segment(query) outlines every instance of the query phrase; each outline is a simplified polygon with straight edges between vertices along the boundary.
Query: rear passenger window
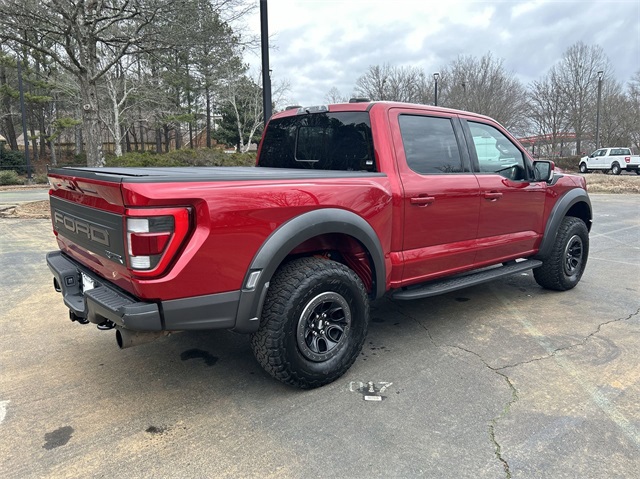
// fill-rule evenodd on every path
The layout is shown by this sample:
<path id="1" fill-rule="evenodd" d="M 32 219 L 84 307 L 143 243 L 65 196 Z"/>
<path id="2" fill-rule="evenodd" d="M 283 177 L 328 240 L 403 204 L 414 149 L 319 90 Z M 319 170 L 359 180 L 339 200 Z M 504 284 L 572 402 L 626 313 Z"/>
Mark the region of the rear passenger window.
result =
<path id="1" fill-rule="evenodd" d="M 463 167 L 460 152 L 451 119 L 445 118 L 409 115 L 400 115 L 399 122 L 407 164 L 414 171 L 421 174 L 461 173 L 465 171 Z"/>

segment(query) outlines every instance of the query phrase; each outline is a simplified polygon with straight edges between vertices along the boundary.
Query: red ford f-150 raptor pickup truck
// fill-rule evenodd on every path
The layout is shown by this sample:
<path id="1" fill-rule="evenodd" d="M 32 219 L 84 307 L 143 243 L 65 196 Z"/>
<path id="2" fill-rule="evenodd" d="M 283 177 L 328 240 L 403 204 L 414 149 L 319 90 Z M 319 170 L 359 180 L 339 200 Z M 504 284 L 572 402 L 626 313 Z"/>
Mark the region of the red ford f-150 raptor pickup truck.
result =
<path id="1" fill-rule="evenodd" d="M 503 127 L 488 117 L 466 112 L 421 105 L 381 102 L 352 103 L 293 109 L 274 115 L 266 127 L 254 167 L 134 168 L 65 168 L 49 170 L 52 223 L 60 250 L 47 254 L 47 261 L 72 320 L 115 330 L 119 347 L 130 347 L 172 331 L 222 329 L 251 334 L 251 346 L 258 361 L 275 379 L 303 388 L 317 387 L 337 379 L 353 364 L 363 345 L 369 322 L 369 302 L 389 293 L 396 301 L 428 297 L 531 269 L 541 287 L 565 291 L 578 284 L 587 263 L 592 212 L 584 178 L 555 172 L 552 162 L 535 161 Z"/>

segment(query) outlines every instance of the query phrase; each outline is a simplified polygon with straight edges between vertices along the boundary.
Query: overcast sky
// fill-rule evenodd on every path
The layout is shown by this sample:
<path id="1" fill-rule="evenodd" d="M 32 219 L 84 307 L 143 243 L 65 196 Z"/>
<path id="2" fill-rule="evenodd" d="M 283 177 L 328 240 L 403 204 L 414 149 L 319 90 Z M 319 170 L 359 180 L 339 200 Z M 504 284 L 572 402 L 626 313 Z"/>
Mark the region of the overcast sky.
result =
<path id="1" fill-rule="evenodd" d="M 270 60 L 273 82 L 285 79 L 290 83 L 288 102 L 305 105 L 323 104 L 328 90 L 336 86 L 344 96 L 351 96 L 356 80 L 372 65 L 416 66 L 431 74 L 461 55 L 482 56 L 490 50 L 494 57 L 504 59 L 504 65 L 526 84 L 544 75 L 569 46 L 579 41 L 601 45 L 610 60 L 618 80 L 625 84 L 640 67 L 640 0 L 562 1 L 466 1 L 444 0 L 268 0 L 269 28 L 271 40 Z M 247 24 L 253 32 L 260 33 L 259 11 L 257 10 Z M 260 56 L 247 57 L 256 71 L 260 69 Z"/>

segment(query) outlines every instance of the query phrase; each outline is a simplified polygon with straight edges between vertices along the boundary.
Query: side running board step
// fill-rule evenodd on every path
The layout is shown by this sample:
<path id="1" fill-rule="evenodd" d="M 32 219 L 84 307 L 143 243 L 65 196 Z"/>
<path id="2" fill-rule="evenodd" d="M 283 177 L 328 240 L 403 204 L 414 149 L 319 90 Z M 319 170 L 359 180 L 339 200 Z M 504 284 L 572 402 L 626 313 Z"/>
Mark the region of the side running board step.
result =
<path id="1" fill-rule="evenodd" d="M 468 274 L 462 276 L 429 282 L 422 285 L 413 286 L 408 288 L 396 290 L 392 295 L 392 299 L 403 300 L 410 300 L 434 296 L 454 291 L 476 285 L 502 277 L 536 268 L 542 265 L 542 262 L 538 260 L 527 260 L 515 263 L 511 262 L 503 266 Z"/>

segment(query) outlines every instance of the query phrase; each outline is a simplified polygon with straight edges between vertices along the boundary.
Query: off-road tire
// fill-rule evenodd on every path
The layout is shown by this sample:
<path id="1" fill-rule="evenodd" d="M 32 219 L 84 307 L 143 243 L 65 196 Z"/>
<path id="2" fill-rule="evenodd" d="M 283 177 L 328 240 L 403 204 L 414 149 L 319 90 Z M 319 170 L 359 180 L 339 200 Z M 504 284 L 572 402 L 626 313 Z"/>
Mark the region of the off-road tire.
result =
<path id="1" fill-rule="evenodd" d="M 309 257 L 294 260 L 281 266 L 270 283 L 262 313 L 259 330 L 251 336 L 251 346 L 256 359 L 269 374 L 283 383 L 305 389 L 320 387 L 341 377 L 352 365 L 360 353 L 368 330 L 369 314 L 369 300 L 363 283 L 353 271 L 344 265 L 330 260 Z M 310 345 L 305 342 L 305 337 L 313 339 L 308 333 L 316 331 L 315 327 L 320 324 L 303 318 L 319 316 L 313 312 L 314 304 L 324 300 L 329 303 L 336 301 L 336 311 L 348 318 L 348 327 L 343 327 L 343 332 L 333 349 L 323 352 L 318 342 Z M 304 328 L 313 322 L 314 327 Z M 325 349 L 331 344 L 325 341 Z M 309 359 L 315 355 L 315 360 Z"/>
<path id="2" fill-rule="evenodd" d="M 588 230 L 584 222 L 580 218 L 566 216 L 563 220 L 557 234 L 551 254 L 543 261 L 543 265 L 533 270 L 534 277 L 537 283 L 544 288 L 559 291 L 565 291 L 571 289 L 577 285 L 581 278 L 587 263 L 589 248 L 589 241 Z"/>
<path id="3" fill-rule="evenodd" d="M 615 175 L 620 175 L 621 173 L 621 168 L 619 164 L 620 163 L 614 162 L 612 165 L 611 169 L 611 173 Z"/>
<path id="4" fill-rule="evenodd" d="M 589 172 L 589 171 L 585 163 L 581 163 L 579 167 L 579 171 L 584 174 Z"/>

